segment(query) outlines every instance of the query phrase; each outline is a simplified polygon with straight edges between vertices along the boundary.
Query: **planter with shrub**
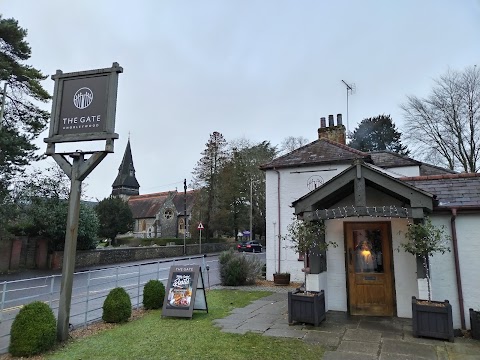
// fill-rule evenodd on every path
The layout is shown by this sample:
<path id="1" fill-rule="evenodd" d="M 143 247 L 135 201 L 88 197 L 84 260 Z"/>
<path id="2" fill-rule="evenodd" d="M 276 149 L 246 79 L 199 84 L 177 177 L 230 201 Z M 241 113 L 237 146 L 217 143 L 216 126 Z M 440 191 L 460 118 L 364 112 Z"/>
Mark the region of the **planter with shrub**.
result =
<path id="1" fill-rule="evenodd" d="M 10 342 L 9 351 L 13 356 L 20 357 L 27 357 L 41 353 L 49 350 L 54 346 L 56 337 L 56 320 L 52 311 L 48 305 L 39 301 L 25 305 L 16 316 L 12 324 L 10 334 Z"/>
<path id="2" fill-rule="evenodd" d="M 277 285 L 282 285 L 280 286 L 289 285 L 290 283 L 290 273 L 284 272 L 286 273 L 275 273 L 273 274 L 274 284 Z"/>
<path id="3" fill-rule="evenodd" d="M 476 311 L 470 307 L 469 311 L 470 319 L 471 331 L 471 335 L 473 339 L 480 340 L 480 311 Z"/>
<path id="4" fill-rule="evenodd" d="M 297 254 L 303 255 L 304 265 L 303 269 L 305 282 L 304 287 L 305 291 L 296 290 L 298 291 L 288 293 L 288 315 L 289 325 L 296 322 L 312 324 L 315 326 L 319 326 L 321 322 L 325 320 L 326 316 L 325 301 L 324 291 L 317 292 L 315 291 L 309 291 L 306 287 L 307 282 L 306 279 L 310 270 L 307 264 L 308 254 L 320 254 L 328 249 L 329 246 L 337 247 L 336 242 L 326 242 L 325 238 L 324 223 L 313 221 L 309 222 L 296 219 L 288 226 L 287 240 L 293 245 L 289 246 L 294 249 Z"/>
<path id="5" fill-rule="evenodd" d="M 312 324 L 315 326 L 319 326 L 321 322 L 326 319 L 325 300 L 324 291 L 316 292 L 311 291 L 307 293 L 304 292 L 298 291 L 288 293 L 288 320 L 289 324 L 294 324 L 295 322 Z"/>
<path id="6" fill-rule="evenodd" d="M 436 253 L 441 253 L 450 252 L 450 248 L 447 245 L 449 238 L 445 233 L 444 229 L 434 226 L 428 217 L 422 223 L 410 224 L 406 235 L 406 242 L 400 245 L 403 250 L 421 259 L 424 267 L 427 282 L 428 300 L 417 299 L 414 295 L 412 298 L 412 329 L 414 337 L 422 336 L 440 339 L 444 339 L 454 342 L 453 322 L 451 306 L 447 300 L 443 302 L 436 301 L 432 301 L 431 296 L 430 267 L 428 261 L 429 257 Z"/>

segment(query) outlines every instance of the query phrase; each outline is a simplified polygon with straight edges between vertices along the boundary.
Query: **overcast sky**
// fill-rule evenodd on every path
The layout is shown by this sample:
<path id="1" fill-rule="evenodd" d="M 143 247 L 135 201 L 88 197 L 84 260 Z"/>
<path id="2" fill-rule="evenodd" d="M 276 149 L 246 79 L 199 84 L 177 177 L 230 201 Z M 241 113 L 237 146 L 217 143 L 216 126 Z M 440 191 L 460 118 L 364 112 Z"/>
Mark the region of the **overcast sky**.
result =
<path id="1" fill-rule="evenodd" d="M 178 189 L 183 192 L 183 178 L 189 183 L 192 171 L 211 133 L 218 130 L 229 141 L 244 137 L 256 143 L 267 139 L 275 146 L 288 136 L 303 136 L 311 141 L 316 140 L 320 117 L 342 112 L 347 126 L 347 92 L 342 80 L 356 86 L 356 92 L 349 97 L 349 130 L 353 130 L 362 119 L 384 113 L 391 115 L 398 128 L 402 131 L 403 121 L 399 106 L 408 95 L 427 96 L 434 80 L 451 68 L 460 70 L 480 62 L 480 0 L 436 1 L 287 1 L 271 0 L 179 1 L 143 0 L 131 1 L 89 0 L 75 1 L 53 0 L 0 0 L 0 11 L 5 18 L 14 17 L 28 32 L 27 40 L 32 48 L 32 56 L 28 63 L 50 76 L 58 69 L 68 72 L 110 67 L 115 61 L 125 69 L 119 80 L 116 131 L 121 137 L 115 142 L 115 153 L 108 155 L 86 180 L 88 197 L 102 199 L 109 195 L 130 134 L 134 163 L 141 194 Z M 103 149 L 103 145 L 89 143 L 56 147 L 62 151 L 80 149 Z M 49 78 L 42 83 L 49 92 L 53 93 L 53 81 Z M 46 132 L 38 142 L 44 153 Z M 48 160 L 35 166 L 46 166 Z"/>

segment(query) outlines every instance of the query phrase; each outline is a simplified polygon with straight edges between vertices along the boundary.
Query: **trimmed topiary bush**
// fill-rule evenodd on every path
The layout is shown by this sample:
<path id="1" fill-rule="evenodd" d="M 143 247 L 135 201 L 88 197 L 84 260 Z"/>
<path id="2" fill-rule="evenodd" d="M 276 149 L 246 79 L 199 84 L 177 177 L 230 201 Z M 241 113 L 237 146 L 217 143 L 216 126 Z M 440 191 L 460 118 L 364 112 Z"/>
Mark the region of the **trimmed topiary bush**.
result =
<path id="1" fill-rule="evenodd" d="M 143 291 L 143 305 L 145 309 L 157 309 L 162 307 L 163 302 L 165 294 L 165 288 L 162 282 L 158 280 L 149 280 L 145 285 Z"/>
<path id="2" fill-rule="evenodd" d="M 106 298 L 103 305 L 103 311 L 102 318 L 105 322 L 110 323 L 118 323 L 127 322 L 131 315 L 132 311 L 132 307 L 130 297 L 126 291 L 120 287 L 112 289 Z"/>
<path id="3" fill-rule="evenodd" d="M 12 355 L 17 357 L 30 356 L 50 350 L 54 346 L 56 337 L 56 320 L 52 311 L 48 305 L 39 301 L 25 305 L 16 316 L 12 324 L 10 334 L 10 342 L 9 351 Z"/>

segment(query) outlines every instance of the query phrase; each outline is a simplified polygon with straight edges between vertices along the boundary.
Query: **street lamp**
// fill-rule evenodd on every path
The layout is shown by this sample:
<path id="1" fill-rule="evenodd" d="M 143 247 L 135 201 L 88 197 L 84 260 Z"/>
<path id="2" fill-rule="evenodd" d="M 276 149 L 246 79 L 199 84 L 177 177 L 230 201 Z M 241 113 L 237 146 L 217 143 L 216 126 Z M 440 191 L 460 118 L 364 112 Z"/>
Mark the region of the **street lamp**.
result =
<path id="1" fill-rule="evenodd" d="M 3 126 L 4 116 L 4 110 L 6 99 L 6 92 L 8 83 L 8 79 L 6 79 L 4 84 L 2 94 L 2 99 L 0 111 L 0 130 L 1 130 Z M 18 80 L 16 81 L 24 82 L 29 80 L 29 78 L 23 75 L 14 75 L 14 79 Z"/>

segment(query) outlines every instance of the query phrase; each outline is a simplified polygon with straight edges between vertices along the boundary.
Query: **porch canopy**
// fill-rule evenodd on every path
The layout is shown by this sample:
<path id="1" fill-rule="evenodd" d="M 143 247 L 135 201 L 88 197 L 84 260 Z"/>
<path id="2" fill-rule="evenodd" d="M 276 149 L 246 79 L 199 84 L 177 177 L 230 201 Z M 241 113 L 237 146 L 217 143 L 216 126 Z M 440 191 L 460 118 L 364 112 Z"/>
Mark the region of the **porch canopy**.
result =
<path id="1" fill-rule="evenodd" d="M 292 203 L 296 215 L 308 221 L 362 216 L 383 217 L 395 217 L 419 219 L 423 219 L 426 212 L 432 212 L 434 204 L 435 196 L 387 174 L 385 171 L 357 159 L 353 165 L 321 186 L 302 197 Z M 367 188 L 373 188 L 398 200 L 396 204 L 392 203 L 379 206 L 367 206 Z M 335 207 L 338 202 L 353 194 L 354 202 L 345 206 Z"/>

